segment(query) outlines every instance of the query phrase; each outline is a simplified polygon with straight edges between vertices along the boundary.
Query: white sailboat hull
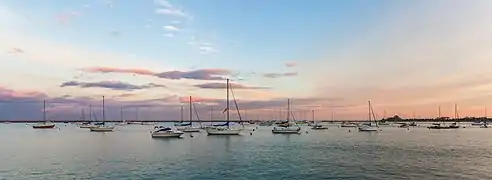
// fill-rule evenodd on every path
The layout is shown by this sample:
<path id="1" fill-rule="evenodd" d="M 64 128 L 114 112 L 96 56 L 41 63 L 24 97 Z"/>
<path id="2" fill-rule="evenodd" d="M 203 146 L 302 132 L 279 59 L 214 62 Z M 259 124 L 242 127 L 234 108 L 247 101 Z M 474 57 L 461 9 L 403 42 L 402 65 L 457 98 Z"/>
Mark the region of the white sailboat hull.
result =
<path id="1" fill-rule="evenodd" d="M 153 132 L 151 135 L 152 138 L 178 138 L 185 133 L 182 132 Z"/>
<path id="2" fill-rule="evenodd" d="M 200 132 L 201 128 L 199 127 L 191 127 L 188 126 L 184 127 L 177 127 L 177 130 L 185 132 Z"/>
<path id="3" fill-rule="evenodd" d="M 238 129 L 222 128 L 210 127 L 205 129 L 208 135 L 240 135 L 240 133 L 242 130 L 243 129 Z"/>
<path id="4" fill-rule="evenodd" d="M 378 127 L 365 125 L 362 125 L 358 127 L 359 132 L 360 131 L 371 132 L 378 131 Z"/>
<path id="5" fill-rule="evenodd" d="M 81 124 L 77 126 L 80 128 L 90 128 L 97 127 L 97 126 L 90 124 Z"/>
<path id="6" fill-rule="evenodd" d="M 300 133 L 301 128 L 299 127 L 275 127 L 272 129 L 272 133 L 277 134 L 296 134 Z"/>
<path id="7" fill-rule="evenodd" d="M 94 126 L 96 127 L 92 127 L 88 128 L 91 130 L 89 131 L 96 132 L 110 132 L 114 131 L 114 127 L 112 126 Z"/>

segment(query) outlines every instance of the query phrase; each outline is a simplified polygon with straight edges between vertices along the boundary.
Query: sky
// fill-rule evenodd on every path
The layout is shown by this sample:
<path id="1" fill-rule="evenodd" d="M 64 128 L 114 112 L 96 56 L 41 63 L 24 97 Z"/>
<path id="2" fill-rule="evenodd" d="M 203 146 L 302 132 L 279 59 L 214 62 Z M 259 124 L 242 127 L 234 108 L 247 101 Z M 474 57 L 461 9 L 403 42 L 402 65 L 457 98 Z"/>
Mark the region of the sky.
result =
<path id="1" fill-rule="evenodd" d="M 17 120 L 34 120 L 42 118 L 43 102 L 46 102 L 47 117 L 54 120 L 80 119 L 82 108 L 88 117 L 89 107 L 93 109 L 93 115 L 100 119 L 102 100 L 104 95 L 106 119 L 120 120 L 122 110 L 124 119 L 155 120 L 172 120 L 180 118 L 180 107 L 188 108 L 188 99 L 191 95 L 200 119 L 224 119 L 226 79 L 230 79 L 232 89 L 243 119 L 282 119 L 286 117 L 287 99 L 292 99 L 292 111 L 297 119 L 309 119 L 322 120 L 367 120 L 367 102 L 371 101 L 377 117 L 398 115 L 407 118 L 432 118 L 438 116 L 439 106 L 443 116 L 453 117 L 456 103 L 459 116 L 485 116 L 487 107 L 492 110 L 492 74 L 488 72 L 492 64 L 492 23 L 492 2 L 485 0 L 425 0 L 403 1 L 380 0 L 368 1 L 359 0 L 265 1 L 258 0 L 244 1 L 151 0 L 131 1 L 113 0 L 45 1 L 23 0 L 5 0 L 0 2 L 0 68 L 3 74 L 0 80 L 0 119 Z M 231 111 L 232 118 L 238 119 L 236 111 Z"/>

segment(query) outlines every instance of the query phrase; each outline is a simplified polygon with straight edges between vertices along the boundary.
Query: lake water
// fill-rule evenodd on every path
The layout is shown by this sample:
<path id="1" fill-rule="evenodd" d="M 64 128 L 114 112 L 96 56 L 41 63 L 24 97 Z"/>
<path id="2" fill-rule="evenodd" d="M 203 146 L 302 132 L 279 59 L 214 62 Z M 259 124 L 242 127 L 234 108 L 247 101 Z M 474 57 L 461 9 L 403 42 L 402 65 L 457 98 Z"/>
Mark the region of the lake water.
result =
<path id="1" fill-rule="evenodd" d="M 185 134 L 182 139 L 151 139 L 149 133 L 153 126 L 134 125 L 118 126 L 115 132 L 103 133 L 91 132 L 87 129 L 79 129 L 73 124 L 57 124 L 61 129 L 45 130 L 38 130 L 24 124 L 0 124 L 0 179 L 38 180 L 97 179 L 191 179 L 195 180 L 208 179 L 264 180 L 287 179 L 394 179 L 443 180 L 456 179 L 465 180 L 492 179 L 492 129 L 468 128 L 453 130 L 430 130 L 426 128 L 416 128 L 404 129 L 389 127 L 383 127 L 381 132 L 370 133 L 331 126 L 328 130 L 316 131 L 304 126 L 302 135 L 275 135 L 271 133 L 271 127 L 260 127 L 250 135 L 248 131 L 241 136 L 207 136 L 205 132 L 195 133 L 193 138 Z"/>

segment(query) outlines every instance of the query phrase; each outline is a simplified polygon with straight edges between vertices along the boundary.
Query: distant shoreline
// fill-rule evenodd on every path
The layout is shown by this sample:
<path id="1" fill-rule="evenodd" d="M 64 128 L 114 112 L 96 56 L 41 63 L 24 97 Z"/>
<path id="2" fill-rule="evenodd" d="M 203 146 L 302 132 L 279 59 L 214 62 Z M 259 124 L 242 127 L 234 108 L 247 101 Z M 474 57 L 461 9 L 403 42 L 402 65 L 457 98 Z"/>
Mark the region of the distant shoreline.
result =
<path id="1" fill-rule="evenodd" d="M 377 120 L 380 122 L 388 122 L 392 123 L 405 122 L 453 122 L 457 121 L 462 122 L 471 122 L 488 121 L 492 121 L 492 118 L 470 118 L 448 119 L 389 119 Z M 0 123 L 33 123 L 44 122 L 43 120 L 0 120 Z M 335 123 L 350 122 L 363 122 L 368 120 L 316 120 L 316 122 L 331 122 Z M 126 122 L 181 122 L 178 120 L 126 120 Z M 50 120 L 51 122 L 58 123 L 63 123 L 67 122 L 69 123 L 88 122 L 90 120 L 81 121 L 83 120 Z M 224 120 L 217 120 L 209 121 L 203 120 L 205 121 L 191 121 L 196 123 L 200 122 L 204 123 L 217 122 L 227 122 Z M 105 120 L 105 122 L 111 122 L 116 123 L 123 122 L 120 120 Z M 271 120 L 251 120 L 251 121 L 256 122 L 273 121 Z M 229 122 L 250 122 L 249 120 L 235 121 L 233 120 Z M 101 120 L 93 120 L 89 122 L 99 122 Z M 298 120 L 307 122 L 309 120 Z M 189 122 L 188 120 L 184 122 Z"/>

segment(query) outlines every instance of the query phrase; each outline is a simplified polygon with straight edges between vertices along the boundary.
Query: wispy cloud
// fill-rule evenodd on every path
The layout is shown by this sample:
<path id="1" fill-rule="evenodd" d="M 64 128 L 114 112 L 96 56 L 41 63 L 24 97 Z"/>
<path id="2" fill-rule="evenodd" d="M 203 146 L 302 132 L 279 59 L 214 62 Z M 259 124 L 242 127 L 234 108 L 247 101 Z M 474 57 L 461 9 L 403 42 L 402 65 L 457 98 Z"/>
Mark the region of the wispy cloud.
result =
<path id="1" fill-rule="evenodd" d="M 174 7 L 169 1 L 165 0 L 154 0 L 154 3 L 158 6 L 164 7 L 167 8 L 174 8 Z"/>
<path id="2" fill-rule="evenodd" d="M 227 75 L 231 74 L 231 70 L 221 69 L 198 69 L 200 70 L 184 71 L 172 71 L 162 72 L 155 75 L 156 76 L 160 78 L 171 79 L 185 79 L 206 80 L 225 80 L 225 75 Z"/>
<path id="3" fill-rule="evenodd" d="M 296 76 L 299 74 L 296 72 L 287 72 L 285 73 L 266 73 L 262 76 L 269 78 L 278 78 L 283 77 Z"/>
<path id="4" fill-rule="evenodd" d="M 176 9 L 157 9 L 156 12 L 158 14 L 162 14 L 169 15 L 178 16 L 187 17 L 187 14 L 180 10 Z"/>
<path id="5" fill-rule="evenodd" d="M 159 87 L 165 87 L 167 86 L 151 83 L 150 83 L 143 85 L 134 85 L 127 83 L 119 81 L 111 81 L 91 82 L 83 82 L 73 81 L 69 81 L 61 84 L 60 87 L 70 87 L 91 88 L 102 88 L 116 90 L 130 91 L 137 90 L 154 88 Z"/>
<path id="6" fill-rule="evenodd" d="M 158 0 L 154 1 L 158 8 L 155 12 L 157 14 L 167 15 L 180 17 L 191 18 L 191 15 L 188 14 L 183 11 L 182 9 L 178 8 L 170 3 L 169 1 L 163 0 Z"/>
<path id="7" fill-rule="evenodd" d="M 9 50 L 5 53 L 12 54 L 16 54 L 25 53 L 23 52 L 25 51 L 20 48 L 13 48 Z"/>
<path id="8" fill-rule="evenodd" d="M 69 24 L 73 19 L 80 16 L 81 14 L 80 12 L 74 11 L 66 11 L 68 12 L 63 12 L 55 16 L 56 21 L 60 24 L 65 25 Z"/>
<path id="9" fill-rule="evenodd" d="M 163 30 L 164 29 L 168 31 L 180 31 L 180 29 L 176 27 L 171 25 L 166 25 L 168 26 L 163 26 Z"/>
<path id="10" fill-rule="evenodd" d="M 218 50 L 212 47 L 208 46 L 202 46 L 200 47 L 199 48 L 200 52 L 203 54 L 208 54 L 220 52 Z"/>
<path id="11" fill-rule="evenodd" d="M 207 83 L 203 84 L 193 85 L 196 87 L 204 89 L 226 89 L 227 87 L 226 83 Z M 248 86 L 236 83 L 230 83 L 230 87 L 234 89 L 270 89 L 267 87 L 262 87 Z"/>
<path id="12" fill-rule="evenodd" d="M 144 75 L 155 75 L 156 73 L 149 70 L 143 69 L 138 69 L 134 68 L 130 69 L 121 68 L 103 67 L 92 67 L 88 68 L 83 68 L 82 70 L 86 72 L 97 73 L 126 73 Z"/>
<path id="13" fill-rule="evenodd" d="M 165 33 L 167 34 L 164 34 L 164 36 L 170 37 L 174 37 L 174 34 L 169 33 Z"/>
<path id="14" fill-rule="evenodd" d="M 294 62 L 288 62 L 284 64 L 286 65 L 284 66 L 289 67 L 295 67 L 297 64 Z"/>
<path id="15" fill-rule="evenodd" d="M 201 69 L 186 71 L 176 71 L 154 72 L 149 70 L 139 69 L 127 69 L 121 68 L 99 67 L 92 67 L 88 68 L 81 69 L 87 72 L 98 73 L 121 73 L 134 74 L 154 76 L 159 78 L 168 79 L 183 79 L 206 80 L 226 80 L 225 76 L 233 74 L 231 70 L 214 68 L 216 69 Z"/>

